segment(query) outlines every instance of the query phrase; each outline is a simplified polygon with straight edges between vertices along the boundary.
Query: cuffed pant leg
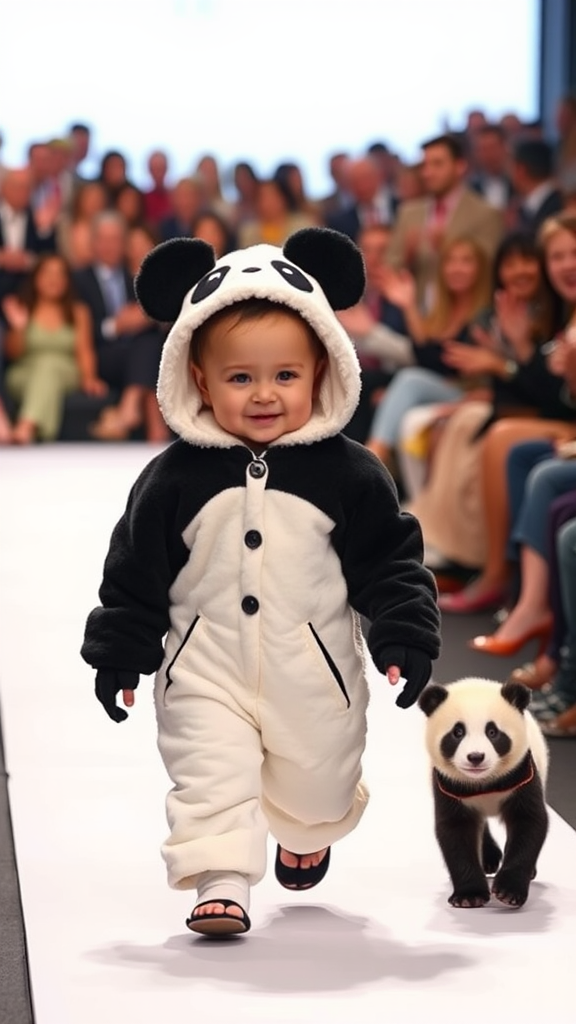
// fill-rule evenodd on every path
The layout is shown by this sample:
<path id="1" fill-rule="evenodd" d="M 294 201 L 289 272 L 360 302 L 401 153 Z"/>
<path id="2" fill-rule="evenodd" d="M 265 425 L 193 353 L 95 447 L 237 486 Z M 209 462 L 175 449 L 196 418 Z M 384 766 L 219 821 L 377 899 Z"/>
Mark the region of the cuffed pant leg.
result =
<path id="1" fill-rule="evenodd" d="M 167 815 L 171 833 L 161 850 L 167 866 L 169 886 L 178 889 L 196 888 L 197 876 L 207 871 L 238 872 L 246 876 L 251 886 L 262 878 L 266 867 L 266 842 L 268 825 L 260 805 L 262 752 L 260 736 L 256 727 L 242 712 L 212 698 L 187 694 L 173 695 L 168 689 L 166 697 L 157 692 L 158 746 L 174 786 L 167 798 Z"/>

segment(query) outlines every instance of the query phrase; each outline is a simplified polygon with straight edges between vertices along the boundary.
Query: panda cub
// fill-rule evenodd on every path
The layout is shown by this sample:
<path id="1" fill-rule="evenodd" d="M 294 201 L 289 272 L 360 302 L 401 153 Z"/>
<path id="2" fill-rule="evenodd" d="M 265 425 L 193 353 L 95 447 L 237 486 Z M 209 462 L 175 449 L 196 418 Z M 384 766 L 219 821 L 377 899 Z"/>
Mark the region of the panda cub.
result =
<path id="1" fill-rule="evenodd" d="M 512 682 L 504 684 L 477 678 L 466 678 L 445 686 L 430 683 L 420 695 L 419 705 L 426 715 L 426 744 L 431 760 L 435 815 L 435 833 L 455 890 L 447 901 L 456 907 L 481 907 L 491 899 L 486 876 L 495 874 L 491 892 L 497 899 L 511 907 L 521 907 L 527 899 L 530 882 L 536 875 L 536 863 L 547 833 L 548 819 L 544 797 L 548 760 L 547 746 L 537 723 L 527 709 L 531 695 L 528 687 Z M 490 833 L 486 818 L 499 816 L 507 829 L 504 855 Z"/>

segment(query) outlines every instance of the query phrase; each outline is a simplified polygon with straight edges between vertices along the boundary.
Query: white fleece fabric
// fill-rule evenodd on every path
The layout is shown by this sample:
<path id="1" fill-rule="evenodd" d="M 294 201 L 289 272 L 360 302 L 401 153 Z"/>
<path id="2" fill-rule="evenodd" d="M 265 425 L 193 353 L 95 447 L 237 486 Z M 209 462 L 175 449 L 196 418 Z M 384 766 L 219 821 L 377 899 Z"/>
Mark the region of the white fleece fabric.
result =
<path id="1" fill-rule="evenodd" d="M 190 347 L 193 331 L 217 312 L 234 303 L 251 298 L 261 298 L 280 303 L 299 313 L 312 327 L 325 347 L 329 358 L 312 418 L 300 429 L 275 441 L 273 445 L 310 443 L 335 435 L 348 423 L 357 405 L 360 392 L 360 368 L 353 345 L 315 279 L 294 266 L 293 280 L 307 280 L 310 290 L 306 291 L 290 283 L 291 267 L 281 249 L 268 245 L 258 245 L 223 256 L 206 278 L 221 282 L 216 290 L 195 304 L 193 300 L 199 284 L 187 293 L 179 315 L 165 342 L 158 380 L 158 399 L 164 418 L 173 431 L 188 442 L 203 446 L 229 447 L 238 443 L 238 439 L 223 430 L 216 422 L 211 410 L 203 407 L 201 397 L 189 371 Z M 281 264 L 285 269 L 281 272 L 273 263 Z"/>

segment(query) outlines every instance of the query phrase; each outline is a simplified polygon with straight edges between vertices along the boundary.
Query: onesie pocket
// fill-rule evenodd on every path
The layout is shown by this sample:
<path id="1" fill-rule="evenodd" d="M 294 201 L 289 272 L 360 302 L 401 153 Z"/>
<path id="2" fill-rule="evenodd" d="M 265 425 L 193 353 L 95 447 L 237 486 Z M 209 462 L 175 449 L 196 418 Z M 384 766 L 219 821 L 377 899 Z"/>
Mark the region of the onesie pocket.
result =
<path id="1" fill-rule="evenodd" d="M 314 647 L 322 659 L 324 666 L 327 670 L 331 678 L 332 682 L 336 684 L 346 704 L 347 708 L 350 708 L 350 698 L 342 675 L 336 663 L 327 648 L 324 644 L 311 622 L 307 622 L 307 626 L 313 642 Z"/>
<path id="2" fill-rule="evenodd" d="M 169 688 L 173 685 L 174 680 L 171 673 L 174 668 L 184 649 L 188 643 L 200 620 L 199 613 L 193 620 L 188 628 L 182 641 L 166 668 L 165 673 L 165 682 L 163 696 L 165 701 Z"/>

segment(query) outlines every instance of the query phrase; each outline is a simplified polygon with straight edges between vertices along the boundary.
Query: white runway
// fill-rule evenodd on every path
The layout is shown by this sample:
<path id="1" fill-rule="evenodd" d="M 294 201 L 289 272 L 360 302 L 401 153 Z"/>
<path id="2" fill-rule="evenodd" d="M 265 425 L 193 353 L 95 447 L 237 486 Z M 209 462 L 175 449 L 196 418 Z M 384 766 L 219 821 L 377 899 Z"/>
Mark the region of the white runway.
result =
<path id="1" fill-rule="evenodd" d="M 0 543 L 0 687 L 15 836 L 28 940 L 37 1024 L 165 1024 L 169 1022 L 331 1024 L 434 1024 L 441 1021 L 575 1024 L 574 953 L 576 946 L 576 834 L 555 815 L 527 906 L 518 912 L 495 905 L 479 910 L 453 910 L 446 902 L 450 885 L 433 837 L 431 800 L 421 737 L 424 716 L 418 709 L 398 710 L 388 682 L 374 674 L 366 771 L 373 798 L 357 832 L 334 849 L 329 876 L 314 893 L 290 895 L 274 881 L 271 854 L 268 878 L 253 891 L 252 932 L 244 938 L 215 944 L 192 936 L 183 926 L 193 897 L 168 890 L 158 848 L 166 833 L 163 802 L 168 783 L 156 749 L 150 679 L 142 679 L 129 721 L 119 726 L 109 720 L 93 695 L 93 673 L 78 657 L 86 614 L 94 606 L 110 530 L 123 509 L 130 484 L 154 451 L 142 446 L 75 446 L 0 452 L 2 500 Z"/>

